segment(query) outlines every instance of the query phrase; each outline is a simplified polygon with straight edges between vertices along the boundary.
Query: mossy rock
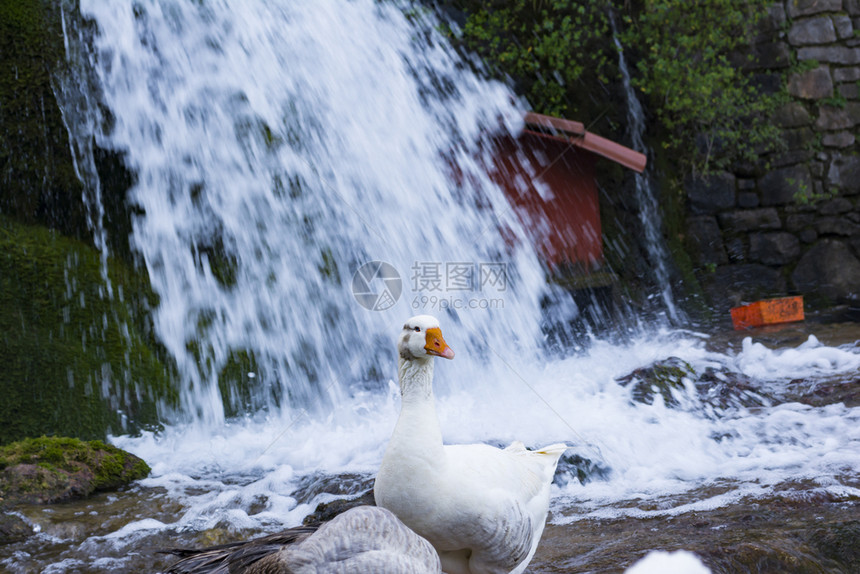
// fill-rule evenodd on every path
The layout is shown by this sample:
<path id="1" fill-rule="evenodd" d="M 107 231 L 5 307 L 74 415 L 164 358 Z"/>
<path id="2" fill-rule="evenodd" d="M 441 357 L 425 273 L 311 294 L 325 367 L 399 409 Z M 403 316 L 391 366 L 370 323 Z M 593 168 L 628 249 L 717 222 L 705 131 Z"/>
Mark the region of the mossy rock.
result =
<path id="1" fill-rule="evenodd" d="M 65 61 L 60 3 L 37 0 L 0 0 L 0 119 L 0 176 L 3 190 L 0 194 L 0 212 L 24 223 L 45 225 L 82 240 L 92 240 L 85 205 L 81 200 L 83 187 L 76 173 L 70 150 L 68 133 L 54 94 L 54 74 Z"/>
<path id="2" fill-rule="evenodd" d="M 87 245 L 41 227 L 20 225 L 0 215 L 0 363 L 0 397 L 0 444 L 30 436 L 59 435 L 90 439 L 106 438 L 107 433 L 127 433 L 158 426 L 158 404 L 175 404 L 177 399 L 172 370 L 154 338 L 148 312 L 152 295 L 145 276 L 111 259 L 104 264 L 99 253 Z"/>
<path id="3" fill-rule="evenodd" d="M 33 526 L 31 526 L 20 517 L 14 514 L 4 512 L 0 514 L 0 545 L 17 542 L 25 539 L 34 534 Z"/>
<path id="4" fill-rule="evenodd" d="M 141 458 L 101 441 L 83 441 L 73 438 L 42 437 L 37 439 L 30 438 L 0 447 L 0 494 L 7 504 L 25 503 L 48 504 L 82 498 L 98 491 L 114 490 L 147 476 L 151 469 Z"/>
<path id="5" fill-rule="evenodd" d="M 636 402 L 647 404 L 652 404 L 656 395 L 660 394 L 667 406 L 677 406 L 678 402 L 673 394 L 673 390 L 681 390 L 685 388 L 684 379 L 695 375 L 695 371 L 690 364 L 676 357 L 671 357 L 662 361 L 658 361 L 647 367 L 640 368 L 625 376 L 615 380 L 624 386 L 630 386 L 632 390 L 632 399 Z"/>
<path id="6" fill-rule="evenodd" d="M 848 521 L 826 524 L 815 528 L 810 537 L 810 543 L 821 555 L 845 565 L 860 565 L 860 520 L 850 520 Z"/>

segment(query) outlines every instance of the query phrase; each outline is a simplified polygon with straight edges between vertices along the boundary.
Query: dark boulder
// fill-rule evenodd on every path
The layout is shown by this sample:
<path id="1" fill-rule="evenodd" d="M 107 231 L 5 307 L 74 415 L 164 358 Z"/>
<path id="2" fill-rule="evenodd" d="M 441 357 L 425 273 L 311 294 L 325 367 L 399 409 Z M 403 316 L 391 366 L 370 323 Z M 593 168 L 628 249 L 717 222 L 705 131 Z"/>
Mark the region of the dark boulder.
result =
<path id="1" fill-rule="evenodd" d="M 759 209 L 754 209 L 738 210 L 719 214 L 719 221 L 722 228 L 728 231 L 741 232 L 763 229 L 780 229 L 781 223 L 778 212 L 772 208 L 761 208 Z"/>
<path id="2" fill-rule="evenodd" d="M 669 358 L 635 370 L 631 373 L 615 380 L 620 384 L 631 389 L 631 397 L 633 401 L 652 405 L 657 394 L 661 395 L 666 405 L 671 406 L 677 406 L 678 400 L 674 395 L 673 391 L 683 391 L 685 387 L 684 379 L 693 375 L 695 371 L 690 364 L 676 357 Z"/>
<path id="3" fill-rule="evenodd" d="M 786 283 L 784 278 L 778 270 L 759 264 L 737 264 L 718 267 L 704 287 L 713 305 L 717 311 L 725 311 L 734 306 L 764 298 L 782 295 L 786 294 Z"/>
<path id="4" fill-rule="evenodd" d="M 12 543 L 20 541 L 34 534 L 33 527 L 28 524 L 21 518 L 13 513 L 3 512 L 0 515 L 0 545 Z"/>
<path id="5" fill-rule="evenodd" d="M 823 239 L 814 245 L 802 256 L 791 277 L 794 285 L 799 292 L 819 295 L 833 301 L 846 301 L 857 300 L 860 295 L 860 261 L 842 241 L 828 239 Z"/>
<path id="6" fill-rule="evenodd" d="M 808 167 L 801 165 L 797 165 L 768 172 L 759 181 L 759 188 L 761 195 L 762 205 L 767 206 L 784 205 L 794 203 L 796 195 L 803 195 L 812 189 L 812 180 Z"/>
<path id="7" fill-rule="evenodd" d="M 694 260 L 700 265 L 718 265 L 728 263 L 728 258 L 724 246 L 718 223 L 713 216 L 698 216 L 689 219 L 687 237 Z"/>
<path id="8" fill-rule="evenodd" d="M 750 258 L 753 262 L 757 262 L 769 265 L 784 265 L 797 259 L 800 254 L 800 243 L 797 237 L 787 232 L 771 232 L 769 233 L 755 233 L 750 236 Z"/>
<path id="9" fill-rule="evenodd" d="M 723 172 L 705 177 L 688 178 L 685 185 L 691 209 L 695 214 L 708 214 L 735 207 L 735 177 L 731 174 Z"/>

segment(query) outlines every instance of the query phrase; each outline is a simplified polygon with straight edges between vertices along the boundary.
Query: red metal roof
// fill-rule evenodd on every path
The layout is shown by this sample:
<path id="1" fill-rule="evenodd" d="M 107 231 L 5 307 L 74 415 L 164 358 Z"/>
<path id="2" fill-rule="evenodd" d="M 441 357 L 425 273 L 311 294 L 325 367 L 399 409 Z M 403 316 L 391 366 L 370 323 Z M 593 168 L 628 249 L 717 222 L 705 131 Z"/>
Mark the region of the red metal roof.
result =
<path id="1" fill-rule="evenodd" d="M 543 135 L 549 134 L 573 145 L 590 151 L 640 173 L 645 169 L 647 159 L 645 155 L 607 139 L 587 131 L 582 123 L 529 112 L 525 114 L 526 128 L 536 129 Z"/>

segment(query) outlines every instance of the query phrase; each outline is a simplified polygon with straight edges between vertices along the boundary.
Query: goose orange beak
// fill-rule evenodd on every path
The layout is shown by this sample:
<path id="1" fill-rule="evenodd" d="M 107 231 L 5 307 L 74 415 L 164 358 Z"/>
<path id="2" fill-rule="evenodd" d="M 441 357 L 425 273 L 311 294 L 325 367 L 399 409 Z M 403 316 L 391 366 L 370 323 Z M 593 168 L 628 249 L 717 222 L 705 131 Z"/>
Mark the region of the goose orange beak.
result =
<path id="1" fill-rule="evenodd" d="M 454 352 L 447 344 L 444 340 L 440 328 L 430 328 L 426 330 L 426 343 L 424 349 L 428 354 L 448 359 L 453 359 L 455 354 Z"/>

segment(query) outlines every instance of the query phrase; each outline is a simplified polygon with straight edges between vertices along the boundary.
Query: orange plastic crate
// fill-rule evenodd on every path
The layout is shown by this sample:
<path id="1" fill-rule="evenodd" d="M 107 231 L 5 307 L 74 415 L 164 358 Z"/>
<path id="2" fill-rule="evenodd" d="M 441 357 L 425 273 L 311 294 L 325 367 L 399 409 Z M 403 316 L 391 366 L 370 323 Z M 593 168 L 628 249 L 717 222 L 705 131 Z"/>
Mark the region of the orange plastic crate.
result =
<path id="1" fill-rule="evenodd" d="M 795 296 L 758 301 L 744 306 L 732 308 L 730 312 L 735 330 L 766 325 L 799 321 L 804 319 L 803 296 Z"/>

